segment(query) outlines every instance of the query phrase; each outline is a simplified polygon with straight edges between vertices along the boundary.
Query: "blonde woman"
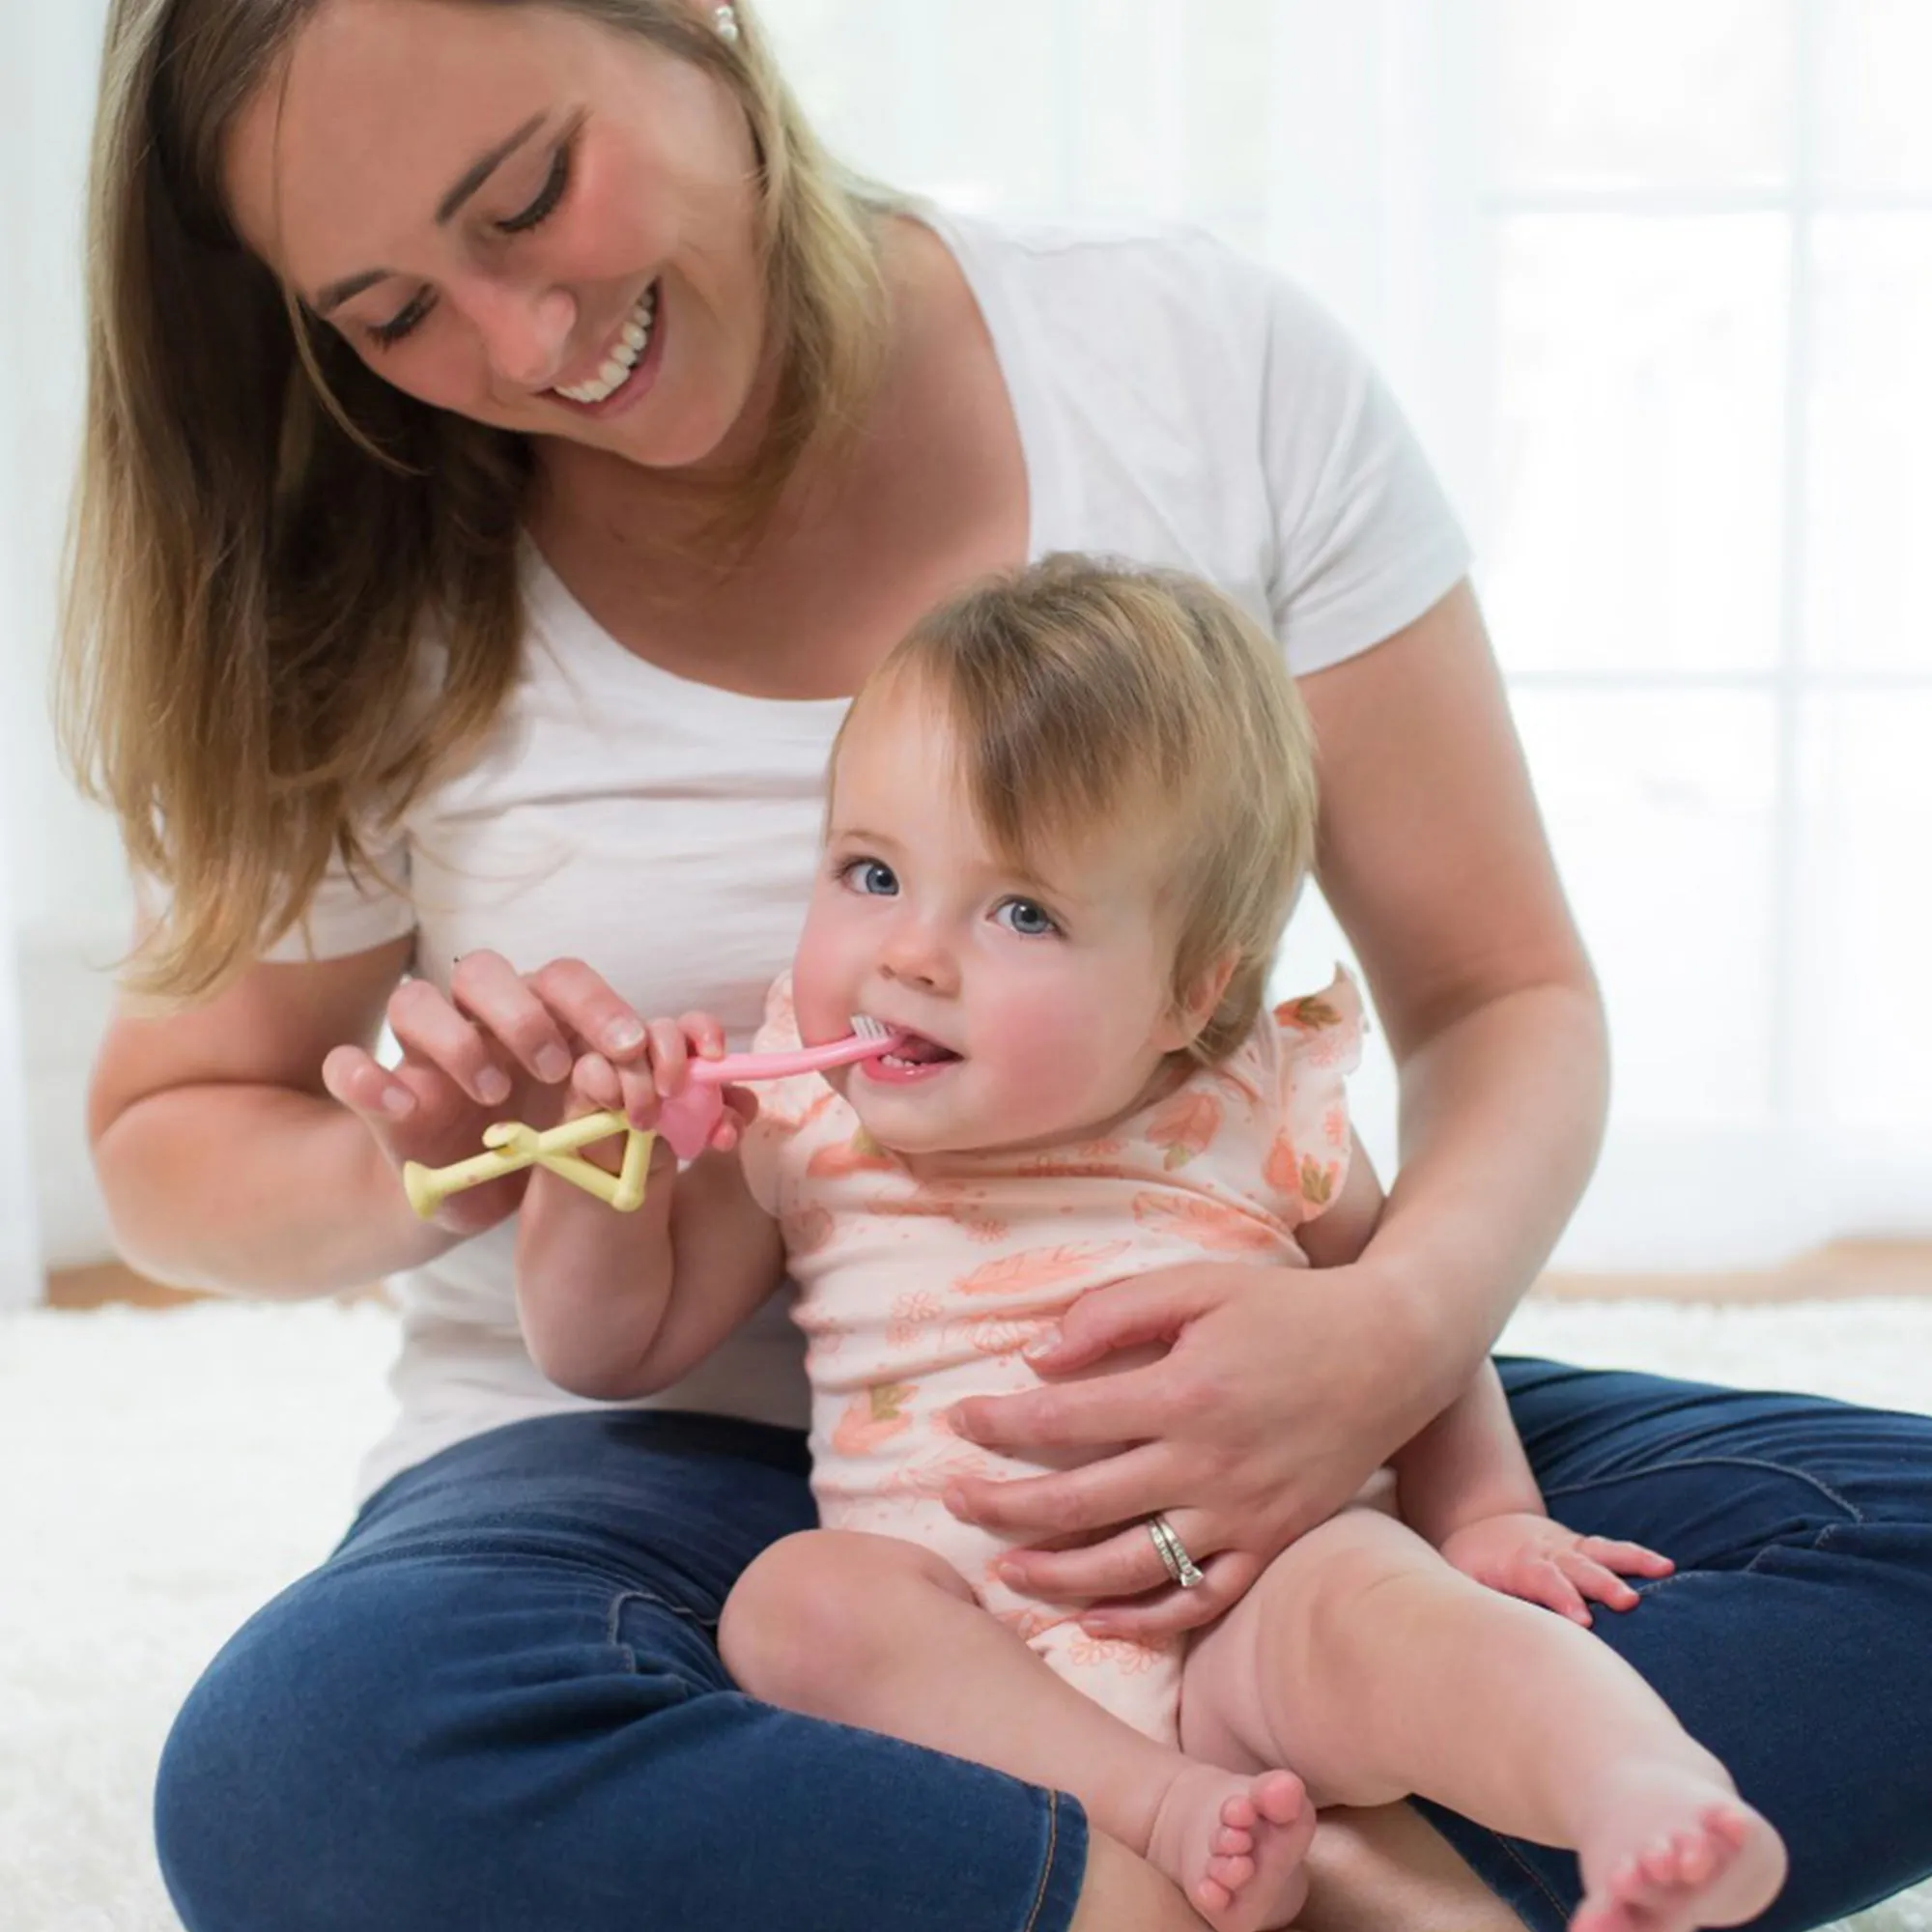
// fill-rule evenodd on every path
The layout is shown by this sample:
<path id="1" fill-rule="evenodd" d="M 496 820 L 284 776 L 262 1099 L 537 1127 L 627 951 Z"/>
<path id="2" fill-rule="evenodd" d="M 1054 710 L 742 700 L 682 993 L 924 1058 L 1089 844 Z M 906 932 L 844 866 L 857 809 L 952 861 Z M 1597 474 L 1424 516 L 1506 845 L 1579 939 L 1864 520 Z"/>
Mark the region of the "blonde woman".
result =
<path id="1" fill-rule="evenodd" d="M 1174 1889 L 1050 1792 L 743 1700 L 719 1664 L 712 1625 L 736 1574 L 809 1512 L 799 1362 L 777 1315 L 648 1406 L 615 1411 L 564 1397 L 529 1363 L 513 1317 L 514 1179 L 414 1222 L 395 1168 L 469 1152 L 487 1120 L 558 1111 L 573 1052 L 643 1053 L 641 1013 L 706 1007 L 747 1036 L 804 913 L 825 752 L 846 697 L 921 611 L 987 571 L 1061 547 L 1123 554 L 1208 578 L 1271 625 L 1298 676 L 1323 750 L 1322 885 L 1353 940 L 1402 1070 L 1406 1161 L 1375 1240 L 1318 1295 L 1267 1266 L 1193 1266 L 1089 1295 L 1046 1369 L 1090 1367 L 1117 1344 L 1173 1338 L 1151 1405 L 1094 1378 L 969 1407 L 965 1426 L 989 1447 L 1152 1439 L 1066 1478 L 961 1489 L 958 1514 L 1039 1548 L 1020 1580 L 1139 1636 L 1206 1623 L 1464 1387 L 1567 1216 L 1595 1153 L 1605 1091 L 1602 1014 L 1538 827 L 1450 515 L 1394 408 L 1351 347 L 1292 289 L 1197 235 L 1023 234 L 846 185 L 791 107 L 751 10 L 682 0 L 114 0 L 94 159 L 89 440 L 77 532 L 68 726 L 80 766 L 120 813 L 148 909 L 124 1009 L 103 1043 L 91 1105 L 95 1155 L 126 1254 L 164 1279 L 291 1296 L 393 1276 L 405 1312 L 396 1426 L 364 1465 L 365 1505 L 340 1552 L 240 1632 L 190 1697 L 165 1753 L 156 1806 L 163 1866 L 189 1932 L 235 1926 L 672 1926 L 1159 1928 L 1190 1922 Z M 1519 1364 L 1505 1374 L 1540 1479 L 1576 1528 L 1662 1547 L 1681 1577 L 1606 1633 L 1789 1840 L 1793 1877 L 1771 1923 L 1808 1924 L 1932 1865 L 1919 1641 L 1932 1606 L 1932 1428 L 1821 1406 Z M 1394 1807 L 1323 1825 L 1305 1925 L 1556 1926 L 1578 1895 L 1568 1858 Z M 1205 1577 L 1169 1590 L 1154 1517 Z"/>

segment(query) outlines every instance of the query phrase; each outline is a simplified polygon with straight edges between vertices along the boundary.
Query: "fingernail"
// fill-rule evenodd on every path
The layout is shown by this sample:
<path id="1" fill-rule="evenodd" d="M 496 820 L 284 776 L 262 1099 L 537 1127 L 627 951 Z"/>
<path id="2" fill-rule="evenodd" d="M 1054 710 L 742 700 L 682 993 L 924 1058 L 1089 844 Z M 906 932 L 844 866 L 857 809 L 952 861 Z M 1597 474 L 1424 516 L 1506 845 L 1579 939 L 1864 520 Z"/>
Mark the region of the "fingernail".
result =
<path id="1" fill-rule="evenodd" d="M 507 1075 L 497 1068 L 492 1067 L 484 1071 L 478 1079 L 477 1090 L 481 1099 L 487 1104 L 496 1105 L 507 1100 L 511 1092 L 511 1083 Z"/>
<path id="2" fill-rule="evenodd" d="M 1080 1627 L 1088 1635 L 1099 1639 L 1108 1639 L 1117 1634 L 1117 1627 L 1103 1620 L 1083 1620 Z"/>
<path id="3" fill-rule="evenodd" d="M 607 1031 L 606 1037 L 611 1051 L 626 1052 L 635 1049 L 644 1041 L 645 1031 L 641 1024 L 634 1020 L 624 1020 L 612 1024 Z"/>
<path id="4" fill-rule="evenodd" d="M 996 1566 L 997 1574 L 1002 1581 L 1011 1588 L 1022 1590 L 1027 1587 L 1027 1572 L 1023 1565 L 1010 1561 L 1002 1561 Z"/>
<path id="5" fill-rule="evenodd" d="M 559 1083 L 568 1076 L 571 1068 L 570 1057 L 561 1047 L 547 1045 L 538 1050 L 534 1059 L 535 1069 L 542 1080 L 552 1084 Z"/>
<path id="6" fill-rule="evenodd" d="M 381 1103 L 383 1111 L 390 1117 L 398 1120 L 407 1118 L 414 1111 L 415 1103 L 412 1095 L 405 1089 L 398 1087 L 389 1087 L 384 1090 Z"/>
<path id="7" fill-rule="evenodd" d="M 965 1492 L 957 1487 L 949 1485 L 943 1492 L 943 1503 L 948 1512 L 957 1517 L 963 1515 L 966 1504 Z"/>
<path id="8" fill-rule="evenodd" d="M 1030 1340 L 1023 1346 L 1022 1352 L 1027 1358 L 1036 1359 L 1047 1355 L 1059 1347 L 1062 1337 L 1059 1329 L 1055 1327 Z"/>

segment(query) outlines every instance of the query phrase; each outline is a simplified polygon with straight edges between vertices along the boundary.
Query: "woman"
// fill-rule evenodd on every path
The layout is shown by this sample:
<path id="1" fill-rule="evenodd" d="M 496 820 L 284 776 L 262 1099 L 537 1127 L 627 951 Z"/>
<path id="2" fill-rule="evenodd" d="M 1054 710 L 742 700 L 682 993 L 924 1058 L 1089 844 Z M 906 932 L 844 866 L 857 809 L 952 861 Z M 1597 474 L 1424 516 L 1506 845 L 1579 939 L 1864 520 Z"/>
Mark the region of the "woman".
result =
<path id="1" fill-rule="evenodd" d="M 1075 1311 L 1051 1376 L 1150 1337 L 1172 1339 L 1160 1400 L 1125 1406 L 1103 1375 L 977 1406 L 962 1426 L 986 1443 L 1142 1443 L 1069 1475 L 950 1496 L 958 1515 L 1067 1549 L 1034 1556 L 1024 1588 L 1105 1601 L 1112 1630 L 1149 1634 L 1210 1620 L 1291 1538 L 1336 1507 L 1461 1387 L 1546 1255 L 1590 1167 L 1605 1104 L 1601 1010 L 1548 863 L 1449 513 L 1385 397 L 1349 346 L 1292 291 L 1198 237 L 1021 237 L 841 186 L 789 104 L 748 11 L 674 0 L 116 0 L 97 146 L 90 440 L 75 579 L 70 728 L 150 885 L 135 992 L 103 1042 L 91 1108 L 96 1156 L 126 1253 L 165 1279 L 298 1296 L 399 1274 L 401 1422 L 364 1470 L 371 1497 L 341 1551 L 251 1621 L 209 1669 L 170 1738 L 156 1804 L 163 1865 L 189 1932 L 246 1925 L 671 1926 L 1179 1928 L 1197 1922 L 1168 1887 L 1060 1801 L 966 1765 L 757 1707 L 730 1691 L 712 1642 L 722 1596 L 757 1549 L 807 1520 L 796 1358 L 783 1326 L 749 1333 L 646 1412 L 586 1409 L 541 1381 L 516 1335 L 508 1266 L 515 1178 L 412 1220 L 395 1168 L 472 1151 L 488 1119 L 554 1113 L 575 1046 L 636 1055 L 639 1012 L 704 1005 L 748 1031 L 804 905 L 823 753 L 845 696 L 920 611 L 984 571 L 1052 548 L 1114 551 L 1208 575 L 1275 624 L 1323 744 L 1322 882 L 1365 966 L 1402 1069 L 1406 1159 L 1386 1218 L 1359 1265 L 1309 1286 L 1240 1265 L 1181 1271 L 1095 1293 Z M 1912 1683 L 1932 1594 L 1932 1427 L 1813 1404 L 1520 1364 L 1511 1384 L 1541 1480 L 1576 1526 L 1662 1547 L 1681 1577 L 1604 1634 L 1651 1678 L 1792 1842 L 1794 1877 L 1770 1924 L 1810 1924 L 1932 1867 Z M 1403 1809 L 1324 1824 L 1308 1927 L 1561 1925 L 1577 1891 L 1571 1860 Z M 1207 1580 L 1163 1590 L 1169 1529 Z M 392 1068 L 371 1055 L 385 1013 L 403 1053 Z"/>

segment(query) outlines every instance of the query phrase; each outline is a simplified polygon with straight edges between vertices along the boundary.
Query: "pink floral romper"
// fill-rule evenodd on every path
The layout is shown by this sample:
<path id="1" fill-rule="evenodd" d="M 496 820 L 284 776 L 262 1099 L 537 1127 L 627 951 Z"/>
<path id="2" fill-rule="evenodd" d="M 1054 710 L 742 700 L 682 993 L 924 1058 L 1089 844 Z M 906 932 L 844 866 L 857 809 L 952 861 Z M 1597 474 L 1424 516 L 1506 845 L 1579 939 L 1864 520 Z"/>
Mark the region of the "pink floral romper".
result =
<path id="1" fill-rule="evenodd" d="M 869 1140 L 849 1105 L 815 1073 L 766 1086 L 743 1155 L 753 1192 L 781 1225 L 812 1388 L 813 1487 L 825 1526 L 901 1536 L 938 1552 L 955 1567 L 983 1605 L 1064 1676 L 1139 1730 L 1170 1745 L 1177 1738 L 1180 1648 L 1089 1638 L 1069 1610 L 1013 1592 L 992 1571 L 1007 1543 L 951 1517 L 938 1498 L 953 1475 L 1012 1477 L 1050 1466 L 981 1449 L 951 1433 L 944 1414 L 957 1400 L 1037 1385 L 1021 1350 L 1090 1287 L 1182 1262 L 1240 1260 L 1307 1265 L 1293 1231 L 1332 1202 L 1346 1175 L 1350 1139 L 1344 1082 L 1358 1061 L 1363 1015 L 1354 982 L 1341 972 L 1327 991 L 1275 1007 L 1233 1057 L 1118 1124 L 1106 1138 L 1018 1154 L 918 1156 L 916 1169 Z M 772 988 L 759 1051 L 797 1045 L 788 976 Z"/>

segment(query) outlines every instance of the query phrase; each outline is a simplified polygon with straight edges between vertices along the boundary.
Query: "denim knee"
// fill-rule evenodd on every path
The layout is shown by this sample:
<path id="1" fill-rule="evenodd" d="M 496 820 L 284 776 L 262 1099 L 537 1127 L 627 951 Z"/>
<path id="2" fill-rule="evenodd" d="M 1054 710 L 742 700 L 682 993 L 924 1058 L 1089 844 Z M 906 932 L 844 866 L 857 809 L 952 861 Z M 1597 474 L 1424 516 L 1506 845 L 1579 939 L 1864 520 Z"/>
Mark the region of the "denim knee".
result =
<path id="1" fill-rule="evenodd" d="M 382 1839 L 396 1823 L 374 1814 L 394 1792 L 373 1790 L 372 1772 L 393 1770 L 408 1750 L 398 1721 L 405 1707 L 364 1645 L 299 1633 L 277 1600 L 241 1632 L 213 1662 L 178 1715 L 160 1758 L 155 1796 L 156 1843 L 164 1881 L 187 1932 L 258 1932 L 268 1914 L 283 1932 L 310 1926 L 379 1928 L 405 1922 L 381 1894 Z"/>

